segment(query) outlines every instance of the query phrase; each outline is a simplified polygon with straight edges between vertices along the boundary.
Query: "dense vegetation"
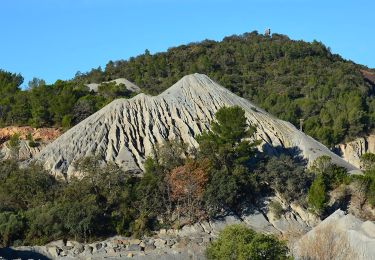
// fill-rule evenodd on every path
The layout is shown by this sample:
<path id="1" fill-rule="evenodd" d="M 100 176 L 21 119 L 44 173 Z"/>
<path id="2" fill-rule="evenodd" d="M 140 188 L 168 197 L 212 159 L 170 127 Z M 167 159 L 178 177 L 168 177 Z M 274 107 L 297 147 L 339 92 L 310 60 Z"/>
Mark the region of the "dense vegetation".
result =
<path id="1" fill-rule="evenodd" d="M 275 34 L 270 37 L 253 32 L 227 37 L 220 42 L 208 40 L 172 48 L 165 52 L 152 55 L 147 51 L 143 54 L 125 61 L 110 61 L 103 71 L 100 67 L 87 73 L 78 73 L 72 81 L 58 81 L 51 85 L 45 85 L 42 80 L 35 79 L 31 81 L 29 90 L 21 92 L 20 85 L 24 79 L 19 75 L 0 71 L 0 125 L 19 124 L 17 125 L 30 124 L 34 126 L 61 126 L 68 127 L 77 123 L 117 97 L 129 97 L 130 93 L 113 85 L 99 88 L 99 93 L 90 92 L 84 84 L 94 82 L 98 83 L 122 77 L 129 79 L 141 87 L 146 93 L 157 94 L 169 87 L 184 75 L 197 72 L 206 74 L 232 91 L 256 103 L 273 114 L 298 126 L 300 119 L 304 119 L 304 131 L 329 146 L 355 137 L 374 128 L 375 124 L 375 84 L 362 75 L 361 70 L 369 70 L 364 67 L 345 60 L 338 55 L 332 54 L 328 48 L 319 42 L 294 41 L 283 35 Z"/>
<path id="2" fill-rule="evenodd" d="M 285 243 L 270 235 L 259 234 L 241 225 L 231 225 L 233 226 L 228 226 L 222 231 L 220 233 L 218 237 L 207 249 L 206 253 L 209 260 L 244 260 L 248 259 L 257 260 L 272 260 L 277 259 L 279 260 L 290 259 L 287 255 L 288 249 Z"/>
<path id="3" fill-rule="evenodd" d="M 255 32 L 223 38 L 221 42 L 207 40 L 202 42 L 171 48 L 166 52 L 152 55 L 147 51 L 143 55 L 124 61 L 109 62 L 104 70 L 97 68 L 86 74 L 80 74 L 75 78 L 75 82 L 97 82 L 121 77 L 125 77 L 139 85 L 147 92 L 154 94 L 159 93 L 169 87 L 184 75 L 197 72 L 206 74 L 213 79 L 234 92 L 256 103 L 273 114 L 298 126 L 299 119 L 303 117 L 305 132 L 328 145 L 336 144 L 341 141 L 355 137 L 364 132 L 374 128 L 375 117 L 374 84 L 364 78 L 360 70 L 365 68 L 344 60 L 338 55 L 332 54 L 329 49 L 321 43 L 316 41 L 309 43 L 302 41 L 294 41 L 283 35 L 275 34 L 271 37 L 260 35 Z"/>
<path id="4" fill-rule="evenodd" d="M 42 244 L 52 240 L 63 238 L 81 240 L 91 240 L 116 234 L 140 236 L 160 227 L 177 227 L 210 217 L 219 217 L 229 213 L 240 214 L 250 206 L 256 204 L 260 197 L 276 193 L 287 202 L 297 201 L 304 206 L 309 204 L 311 196 L 307 199 L 308 190 L 315 176 L 323 169 L 329 168 L 323 159 L 317 165 L 317 170 L 307 171 L 302 160 L 284 155 L 269 158 L 260 153 L 255 152 L 254 145 L 258 142 L 247 139 L 254 134 L 254 127 L 247 125 L 243 110 L 237 106 L 218 109 L 211 130 L 204 133 L 197 139 L 200 145 L 199 150 L 188 151 L 187 147 L 178 141 L 168 142 L 156 149 L 154 157 L 146 159 L 144 176 L 140 178 L 124 172 L 113 164 L 103 166 L 98 158 L 86 158 L 76 162 L 76 168 L 83 175 L 79 178 L 71 178 L 68 182 L 57 180 L 36 164 L 26 168 L 19 168 L 15 160 L 0 160 L 0 245 L 21 244 Z M 344 179 L 337 174 L 327 174 L 327 187 L 332 187 Z M 17 135 L 12 140 L 12 145 L 16 152 L 17 142 Z"/>
<path id="5" fill-rule="evenodd" d="M 72 82 L 58 80 L 53 85 L 47 85 L 43 80 L 35 79 L 28 83 L 28 90 L 21 90 L 21 85 L 23 81 L 22 75 L 14 74 L 0 70 L 0 126 L 13 125 L 30 125 L 34 127 L 53 126 L 68 128 L 78 123 L 104 106 L 114 99 L 122 97 L 128 98 L 132 95 L 123 84 L 108 83 L 100 85 L 97 93 L 90 90 L 86 85 Z"/>

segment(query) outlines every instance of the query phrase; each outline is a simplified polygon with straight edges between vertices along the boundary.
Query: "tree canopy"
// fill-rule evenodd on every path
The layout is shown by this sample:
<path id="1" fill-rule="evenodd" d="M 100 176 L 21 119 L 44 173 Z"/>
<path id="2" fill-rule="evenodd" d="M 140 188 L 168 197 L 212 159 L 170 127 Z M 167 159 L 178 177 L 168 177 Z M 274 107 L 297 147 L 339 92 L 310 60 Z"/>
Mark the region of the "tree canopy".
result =
<path id="1" fill-rule="evenodd" d="M 33 79 L 29 84 L 29 90 L 20 90 L 23 79 L 21 75 L 0 71 L 0 125 L 21 125 L 30 124 L 34 126 L 60 126 L 69 127 L 76 124 L 115 98 L 133 96 L 122 86 L 116 86 L 112 83 L 104 84 L 97 93 L 89 91 L 85 84 L 90 83 L 100 83 L 124 77 L 140 86 L 145 93 L 158 94 L 169 87 L 185 75 L 198 72 L 205 74 L 233 92 L 254 102 L 262 108 L 280 118 L 299 126 L 300 119 L 304 119 L 303 129 L 309 135 L 329 146 L 352 139 L 373 129 L 375 125 L 375 84 L 368 75 L 375 74 L 373 70 L 346 60 L 338 55 L 331 53 L 330 49 L 318 41 L 308 42 L 292 40 L 282 34 L 273 34 L 270 38 L 255 32 L 229 36 L 218 42 L 209 40 L 171 48 L 164 52 L 152 54 L 148 51 L 141 55 L 125 60 L 109 61 L 103 70 L 101 66 L 86 73 L 77 72 L 74 79 L 67 81 L 58 80 L 53 84 L 47 86 L 43 80 Z"/>

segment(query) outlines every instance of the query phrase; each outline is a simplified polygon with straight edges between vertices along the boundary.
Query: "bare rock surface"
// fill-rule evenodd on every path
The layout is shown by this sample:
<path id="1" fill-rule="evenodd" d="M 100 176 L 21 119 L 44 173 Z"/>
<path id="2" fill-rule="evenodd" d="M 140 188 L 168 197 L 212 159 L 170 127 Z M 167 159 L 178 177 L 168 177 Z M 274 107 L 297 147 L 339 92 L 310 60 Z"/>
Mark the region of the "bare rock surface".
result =
<path id="1" fill-rule="evenodd" d="M 193 147 L 198 145 L 194 137 L 208 129 L 216 111 L 223 106 L 240 106 L 245 110 L 248 121 L 257 126 L 257 138 L 262 141 L 259 149 L 269 153 L 273 153 L 281 148 L 293 149 L 310 162 L 322 155 L 327 155 L 331 157 L 333 162 L 352 171 L 357 169 L 317 141 L 301 132 L 290 123 L 278 119 L 257 107 L 251 102 L 234 94 L 225 88 L 219 85 L 203 74 L 194 74 L 186 76 L 164 92 L 157 96 L 148 96 L 144 94 L 139 94 L 131 99 L 119 99 L 112 102 L 65 133 L 39 153 L 36 159 L 44 164 L 45 168 L 52 171 L 56 175 L 68 177 L 75 172 L 73 162 L 83 157 L 92 156 L 98 156 L 105 162 L 113 162 L 128 171 L 139 172 L 143 171 L 143 164 L 145 157 L 152 154 L 155 145 L 160 144 L 165 140 L 178 138 Z"/>
<path id="2" fill-rule="evenodd" d="M 332 232 L 339 234 L 339 233 L 343 233 L 347 237 L 348 241 L 348 245 L 353 251 L 353 255 L 355 255 L 355 259 L 361 260 L 370 259 L 375 259 L 375 223 L 370 221 L 365 221 L 365 222 L 350 214 L 346 214 L 343 210 L 337 210 L 309 232 L 302 237 L 300 241 L 309 237 L 310 236 L 314 236 L 317 230 L 327 228 L 332 229 Z M 326 241 L 326 243 L 333 243 L 333 241 Z M 298 242 L 296 246 L 298 253 Z M 341 249 L 345 251 L 345 248 Z"/>
<path id="3" fill-rule="evenodd" d="M 365 153 L 375 153 L 375 134 L 372 134 L 367 136 L 358 138 L 354 141 L 343 144 L 340 144 L 336 146 L 337 149 L 339 153 L 345 160 L 358 168 L 360 168 L 361 165 L 360 160 L 361 155 Z"/>
<path id="4" fill-rule="evenodd" d="M 28 141 L 24 140 L 20 140 L 19 148 L 18 153 L 18 159 L 22 161 L 30 159 L 34 157 L 46 146 L 46 142 L 40 142 L 36 147 L 32 147 L 30 146 Z M 5 159 L 10 159 L 12 156 L 12 152 L 10 148 L 5 144 L 7 144 L 6 142 L 0 150 L 0 154 Z"/>
<path id="5" fill-rule="evenodd" d="M 134 92 L 140 92 L 141 90 L 138 86 L 128 80 L 124 78 L 119 78 L 111 81 L 105 82 L 102 83 L 110 83 L 114 82 L 117 84 L 115 85 L 124 84 L 127 89 Z M 95 92 L 97 92 L 100 84 L 98 83 L 91 83 L 86 85 L 89 89 Z"/>

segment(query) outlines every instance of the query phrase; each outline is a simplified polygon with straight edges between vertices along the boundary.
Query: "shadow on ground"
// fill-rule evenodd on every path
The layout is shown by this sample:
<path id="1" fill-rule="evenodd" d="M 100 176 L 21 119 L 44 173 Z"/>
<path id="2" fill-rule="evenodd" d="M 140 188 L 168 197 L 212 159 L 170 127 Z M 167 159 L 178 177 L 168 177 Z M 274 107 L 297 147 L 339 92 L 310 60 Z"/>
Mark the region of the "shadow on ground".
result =
<path id="1" fill-rule="evenodd" d="M 37 252 L 29 251 L 17 250 L 10 248 L 0 248 L 0 257 L 7 259 L 32 259 L 49 260 L 50 258 L 44 255 Z"/>

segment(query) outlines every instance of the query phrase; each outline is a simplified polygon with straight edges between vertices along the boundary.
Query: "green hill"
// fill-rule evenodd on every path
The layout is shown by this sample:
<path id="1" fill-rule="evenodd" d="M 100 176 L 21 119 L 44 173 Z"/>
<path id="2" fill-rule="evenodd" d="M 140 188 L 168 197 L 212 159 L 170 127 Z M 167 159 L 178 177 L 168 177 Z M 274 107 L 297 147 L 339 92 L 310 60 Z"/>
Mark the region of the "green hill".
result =
<path id="1" fill-rule="evenodd" d="M 126 78 L 141 87 L 144 92 L 151 94 L 158 94 L 169 87 L 184 75 L 197 72 L 205 74 L 237 94 L 249 99 L 276 116 L 299 126 L 299 120 L 304 118 L 304 131 L 329 146 L 351 139 L 370 131 L 375 127 L 375 82 L 375 71 L 354 63 L 334 54 L 320 42 L 308 42 L 291 40 L 286 35 L 274 34 L 270 37 L 253 32 L 227 37 L 219 42 L 207 40 L 169 49 L 165 52 L 152 55 L 147 51 L 143 54 L 128 60 L 110 61 L 103 71 L 100 67 L 87 73 L 77 73 L 75 78 L 68 82 L 59 81 L 49 87 L 37 82 L 31 91 L 9 91 L 9 87 L 4 87 L 4 80 L 0 79 L 0 94 L 6 93 L 7 99 L 1 100 L 1 124 L 5 124 L 62 125 L 68 127 L 77 123 L 118 96 L 124 96 L 122 92 L 112 87 L 107 89 L 112 93 L 92 93 L 83 84 L 101 82 L 119 78 Z M 22 102 L 19 105 L 13 103 Z M 8 100 L 13 98 L 14 102 Z"/>

